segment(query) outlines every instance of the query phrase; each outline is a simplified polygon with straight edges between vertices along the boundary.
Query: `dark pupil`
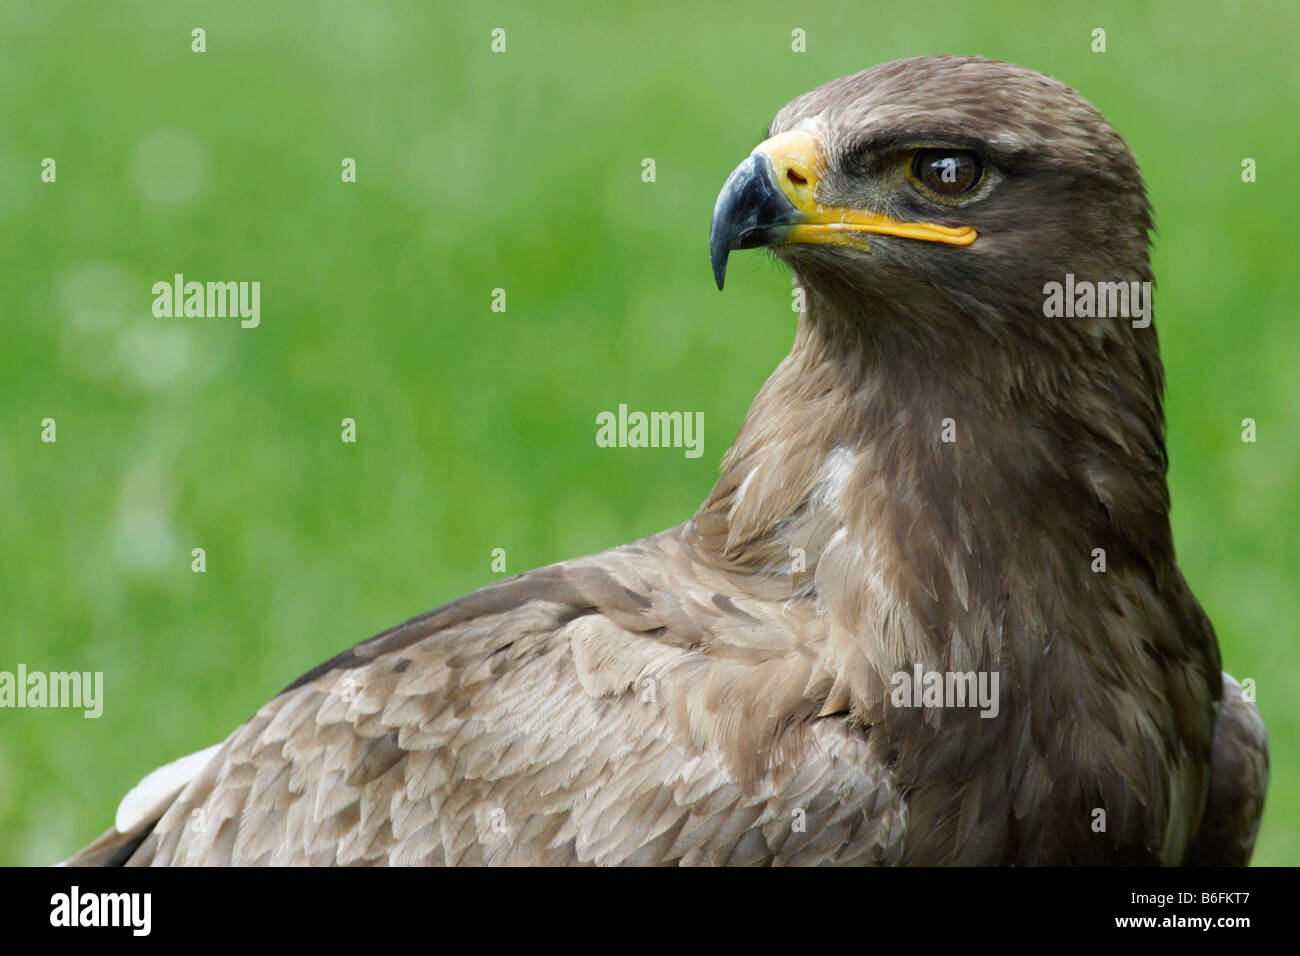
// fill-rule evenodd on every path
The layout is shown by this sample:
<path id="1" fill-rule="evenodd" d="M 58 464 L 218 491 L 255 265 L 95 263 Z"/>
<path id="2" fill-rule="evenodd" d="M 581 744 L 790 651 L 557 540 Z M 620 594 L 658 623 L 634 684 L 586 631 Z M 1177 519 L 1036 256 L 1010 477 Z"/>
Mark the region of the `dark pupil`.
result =
<path id="1" fill-rule="evenodd" d="M 967 192 L 978 183 L 982 170 L 979 161 L 972 153 L 961 151 L 928 150 L 918 153 L 915 172 L 918 178 L 928 188 L 943 195 L 953 196 Z"/>

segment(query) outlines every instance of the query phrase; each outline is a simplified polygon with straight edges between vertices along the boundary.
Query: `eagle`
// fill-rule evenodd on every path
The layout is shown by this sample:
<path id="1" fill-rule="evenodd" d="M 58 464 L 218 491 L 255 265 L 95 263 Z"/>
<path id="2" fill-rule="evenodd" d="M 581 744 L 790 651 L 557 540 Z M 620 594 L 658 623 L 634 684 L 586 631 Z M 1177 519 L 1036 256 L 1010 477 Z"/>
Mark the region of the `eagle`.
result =
<path id="1" fill-rule="evenodd" d="M 1169 518 L 1161 359 L 1148 307 L 1133 307 L 1150 284 L 1151 209 L 1133 153 L 1093 105 L 1061 82 L 1023 67 L 973 56 L 927 56 L 891 62 L 824 84 L 780 109 L 762 141 L 726 179 L 713 212 L 708 250 L 719 289 L 732 251 L 763 248 L 791 270 L 800 312 L 792 349 L 758 393 L 710 494 L 690 520 L 643 540 L 506 579 L 370 638 L 303 674 L 219 744 L 154 771 L 126 796 L 108 833 L 67 862 L 78 865 L 1234 865 L 1250 860 L 1269 774 L 1266 734 L 1254 702 L 1222 668 L 1215 632 L 1176 565 Z M 1067 317 L 1045 303 L 1066 282 L 1079 303 Z"/>

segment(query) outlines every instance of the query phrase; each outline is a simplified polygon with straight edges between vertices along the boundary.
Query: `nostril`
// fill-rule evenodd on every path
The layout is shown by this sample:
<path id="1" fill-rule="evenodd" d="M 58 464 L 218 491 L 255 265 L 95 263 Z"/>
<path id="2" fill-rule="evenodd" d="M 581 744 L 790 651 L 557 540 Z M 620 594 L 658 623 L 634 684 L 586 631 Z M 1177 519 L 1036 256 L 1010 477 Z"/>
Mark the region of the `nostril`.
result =
<path id="1" fill-rule="evenodd" d="M 788 169 L 786 174 L 788 179 L 795 185 L 805 185 L 808 180 L 793 169 Z"/>

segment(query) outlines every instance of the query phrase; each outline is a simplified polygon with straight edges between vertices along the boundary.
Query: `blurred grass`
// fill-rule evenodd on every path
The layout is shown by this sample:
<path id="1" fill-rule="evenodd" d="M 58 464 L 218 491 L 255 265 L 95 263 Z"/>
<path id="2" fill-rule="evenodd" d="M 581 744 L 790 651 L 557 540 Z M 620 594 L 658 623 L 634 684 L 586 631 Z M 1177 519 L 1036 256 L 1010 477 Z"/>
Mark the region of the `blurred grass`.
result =
<path id="1" fill-rule="evenodd" d="M 7 240 L 0 280 L 4 340 L 0 371 L 0 670 L 103 670 L 107 705 L 97 722 L 59 709 L 0 712 L 0 863 L 50 863 L 108 827 L 117 801 L 149 768 L 219 740 L 294 677 L 348 644 L 492 580 L 490 550 L 505 548 L 510 573 L 621 543 L 682 521 L 702 499 L 754 393 L 791 343 L 788 278 L 756 254 L 735 257 L 725 297 L 713 289 L 705 246 L 708 218 L 720 183 L 785 101 L 823 81 L 886 60 L 924 53 L 981 53 L 1047 71 L 1083 91 L 1130 141 L 1142 161 L 1157 210 L 1157 315 L 1167 368 L 1175 530 L 1182 568 L 1218 628 L 1226 668 L 1256 680 L 1273 747 L 1273 779 L 1256 863 L 1300 863 L 1296 628 L 1300 339 L 1295 336 L 1298 193 L 1290 164 L 1300 152 L 1296 5 L 1287 2 L 1103 3 L 1072 13 L 1029 3 L 749 3 L 733 14 L 675 0 L 615 9 L 599 4 L 243 3 L 7 3 L 0 17 L 0 222 Z M 594 445 L 594 413 L 618 405 L 704 411 L 705 454 L 694 461 L 673 450 L 612 454 Z M 155 320 L 150 286 L 178 271 L 190 278 L 261 281 L 262 327 L 242 331 L 235 320 Z M 1259 161 L 1259 183 L 1240 183 L 1241 157 Z M 39 183 L 39 162 L 57 159 L 58 184 Z M 358 183 L 340 183 L 342 157 L 358 160 Z M 342 418 L 357 419 L 358 444 L 339 442 Z M 493 27 L 507 29 L 507 54 L 488 52 Z M 58 420 L 58 444 L 39 442 L 40 421 Z M 191 548 L 207 549 L 207 574 L 190 573 Z M 1089 52 L 1094 26 L 1108 30 L 1108 53 Z M 1258 421 L 1258 443 L 1240 442 L 1242 418 Z M 790 52 L 792 28 L 807 30 L 808 53 Z M 193 27 L 207 30 L 207 53 L 189 52 Z M 507 289 L 508 312 L 490 311 L 491 289 Z M 641 182 L 642 158 L 657 160 L 657 183 Z"/>

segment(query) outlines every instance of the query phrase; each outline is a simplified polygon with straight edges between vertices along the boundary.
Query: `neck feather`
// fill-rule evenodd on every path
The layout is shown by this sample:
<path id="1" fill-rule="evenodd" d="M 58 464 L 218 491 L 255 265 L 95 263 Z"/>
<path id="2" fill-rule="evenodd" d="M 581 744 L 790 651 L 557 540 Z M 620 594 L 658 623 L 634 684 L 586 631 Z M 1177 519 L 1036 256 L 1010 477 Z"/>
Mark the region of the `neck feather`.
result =
<path id="1" fill-rule="evenodd" d="M 1105 354 L 1110 342 L 1049 345 L 1007 332 L 1009 325 L 980 315 L 946 323 L 957 335 L 876 301 L 855 305 L 810 293 L 793 348 L 760 392 L 723 466 L 721 478 L 694 520 L 701 547 L 732 568 L 788 583 L 790 599 L 813 602 L 841 646 L 837 679 L 858 710 L 879 705 L 891 674 L 918 664 L 937 670 L 997 669 L 1008 652 L 1006 638 L 1017 637 L 1014 653 L 1039 656 L 1056 639 L 1106 654 L 1106 641 L 1135 639 L 1110 627 L 1121 603 L 1155 602 L 1176 576 L 1169 528 L 1158 360 L 1143 352 Z"/>

